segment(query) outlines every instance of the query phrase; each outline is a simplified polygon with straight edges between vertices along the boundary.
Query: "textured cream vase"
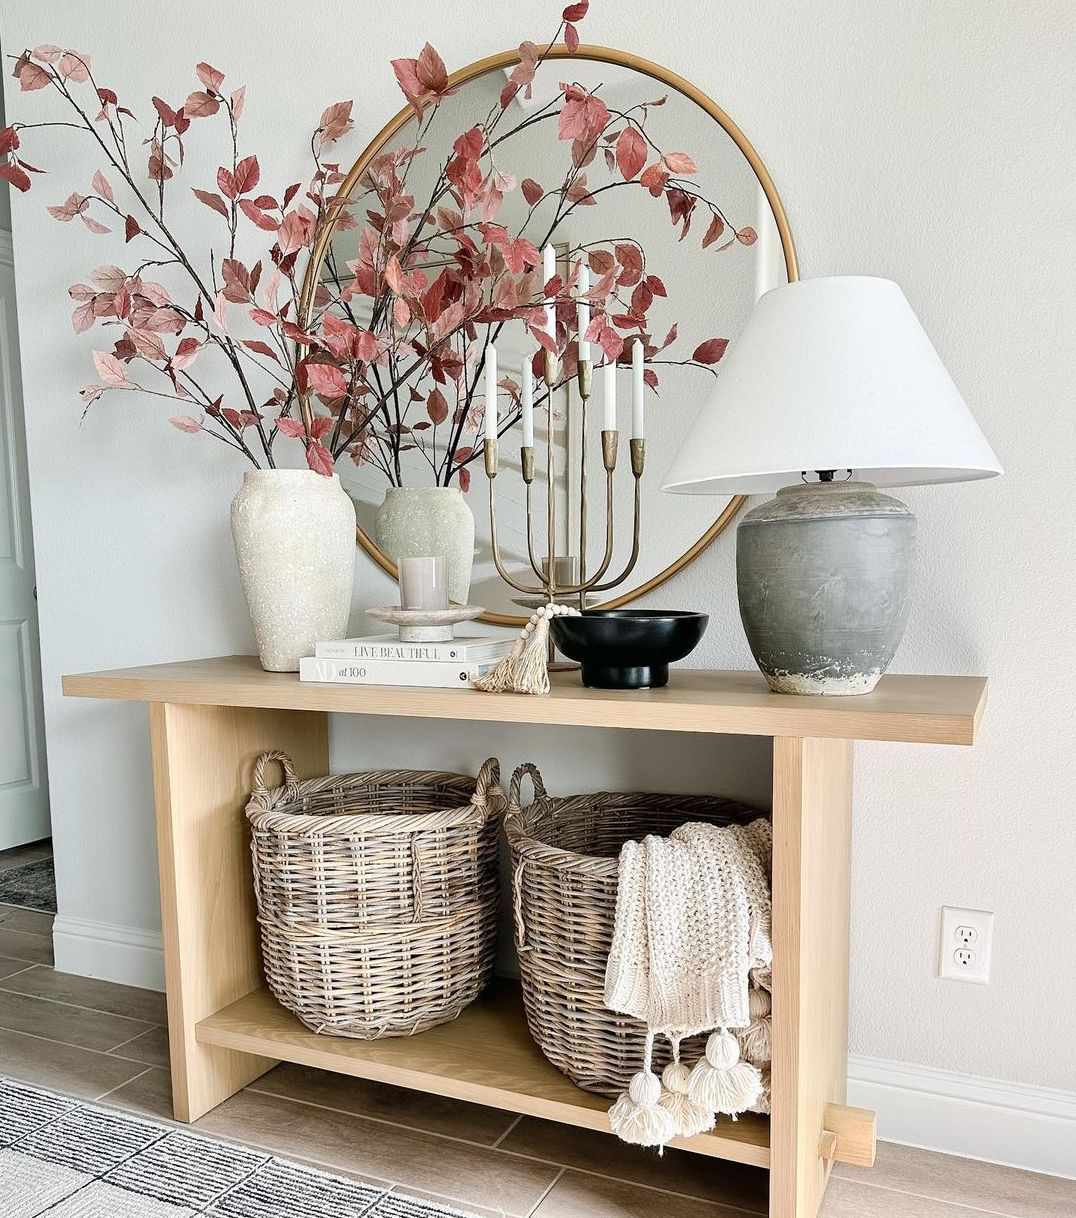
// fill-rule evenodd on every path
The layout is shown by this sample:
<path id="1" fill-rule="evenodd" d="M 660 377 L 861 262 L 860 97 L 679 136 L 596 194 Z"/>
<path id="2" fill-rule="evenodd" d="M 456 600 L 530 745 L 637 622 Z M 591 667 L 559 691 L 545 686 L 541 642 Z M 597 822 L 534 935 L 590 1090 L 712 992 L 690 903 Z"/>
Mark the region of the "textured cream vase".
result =
<path id="1" fill-rule="evenodd" d="M 247 473 L 231 507 L 231 525 L 243 589 L 254 628 L 261 664 L 268 671 L 298 671 L 300 658 L 313 655 L 316 641 L 345 638 L 351 604 L 356 551 L 354 503 L 340 485 L 339 476 L 325 477 L 309 470 L 255 470 Z"/>
<path id="2" fill-rule="evenodd" d="M 376 540 L 383 552 L 397 562 L 402 558 L 444 556 L 446 560 L 449 598 L 452 603 L 467 605 L 474 557 L 475 524 L 473 515 L 460 490 L 455 487 L 418 487 L 414 488 L 390 488 L 377 514 L 375 525 Z"/>

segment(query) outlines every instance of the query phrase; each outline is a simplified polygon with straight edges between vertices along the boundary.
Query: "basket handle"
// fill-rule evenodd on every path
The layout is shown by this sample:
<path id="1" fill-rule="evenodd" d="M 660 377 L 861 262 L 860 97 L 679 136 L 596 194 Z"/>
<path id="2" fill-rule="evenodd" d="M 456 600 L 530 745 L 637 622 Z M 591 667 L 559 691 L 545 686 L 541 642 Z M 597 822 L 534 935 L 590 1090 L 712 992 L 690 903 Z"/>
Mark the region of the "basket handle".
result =
<path id="1" fill-rule="evenodd" d="M 477 776 L 475 791 L 471 802 L 477 808 L 486 809 L 492 800 L 497 809 L 498 814 L 504 810 L 505 798 L 503 790 L 500 785 L 500 767 L 497 757 L 489 757 L 482 765 Z"/>
<path id="2" fill-rule="evenodd" d="M 530 777 L 532 785 L 534 800 L 546 797 L 546 790 L 542 776 L 537 766 L 529 762 L 525 762 L 516 767 L 510 782 L 510 806 L 514 808 L 520 808 L 520 790 L 522 779 L 526 776 Z"/>
<path id="3" fill-rule="evenodd" d="M 252 796 L 264 799 L 268 796 L 269 790 L 265 783 L 265 770 L 274 761 L 280 764 L 284 780 L 282 784 L 287 792 L 293 793 L 297 790 L 299 779 L 293 763 L 289 755 L 283 751 L 273 750 L 262 753 L 256 760 L 254 770 Z"/>
<path id="4" fill-rule="evenodd" d="M 524 868 L 527 860 L 520 856 L 515 867 L 512 880 L 513 910 L 513 915 L 515 930 L 515 946 L 519 953 L 529 952 L 531 948 L 526 939 L 526 928 L 523 907 L 523 894 L 522 889 Z"/>

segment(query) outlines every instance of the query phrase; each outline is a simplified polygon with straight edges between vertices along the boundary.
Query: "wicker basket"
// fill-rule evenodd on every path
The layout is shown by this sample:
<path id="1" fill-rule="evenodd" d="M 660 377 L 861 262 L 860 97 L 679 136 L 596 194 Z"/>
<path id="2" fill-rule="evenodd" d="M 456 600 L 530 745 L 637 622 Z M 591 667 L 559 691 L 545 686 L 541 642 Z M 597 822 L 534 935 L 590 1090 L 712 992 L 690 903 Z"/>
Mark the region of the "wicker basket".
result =
<path id="1" fill-rule="evenodd" d="M 582 1088 L 611 1097 L 624 1090 L 643 1059 L 645 1026 L 638 1020 L 613 1013 L 603 1003 L 605 968 L 612 940 L 616 905 L 619 850 L 625 841 L 652 834 L 665 835 L 688 820 L 722 824 L 751 821 L 763 813 L 718 797 L 629 793 L 602 793 L 559 798 L 548 797 L 536 766 L 521 765 L 512 776 L 505 830 L 512 854 L 514 923 L 529 1031 L 546 1058 Z M 520 783 L 526 774 L 531 778 L 536 799 L 524 809 L 520 804 Z M 683 1041 L 685 1061 L 702 1055 L 705 1036 Z M 669 1044 L 660 1037 L 654 1051 L 655 1068 L 660 1071 L 669 1060 Z"/>
<path id="2" fill-rule="evenodd" d="M 476 780 L 461 774 L 402 771 L 358 773 L 300 781 L 287 755 L 272 751 L 259 757 L 247 810 L 265 977 L 276 999 L 314 1032 L 364 1039 L 411 1035 L 452 1019 L 481 992 L 489 977 L 495 949 L 497 880 L 496 857 L 497 823 L 505 805 L 496 759 L 485 761 Z M 284 785 L 270 789 L 265 784 L 266 768 L 275 760 L 283 769 Z"/>

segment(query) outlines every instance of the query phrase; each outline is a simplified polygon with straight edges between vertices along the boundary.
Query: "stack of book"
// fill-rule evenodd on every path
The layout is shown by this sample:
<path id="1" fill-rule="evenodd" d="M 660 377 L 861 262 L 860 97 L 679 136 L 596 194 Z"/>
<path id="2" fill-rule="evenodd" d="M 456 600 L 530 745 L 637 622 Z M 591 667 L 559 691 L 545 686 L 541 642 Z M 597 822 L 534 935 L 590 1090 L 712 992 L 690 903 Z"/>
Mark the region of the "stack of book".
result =
<path id="1" fill-rule="evenodd" d="M 431 687 L 440 688 L 466 687 L 511 652 L 516 635 L 491 634 L 462 634 L 449 641 L 427 643 L 401 642 L 395 634 L 382 634 L 365 637 L 316 643 L 315 656 L 300 660 L 300 680 L 309 682 Z"/>

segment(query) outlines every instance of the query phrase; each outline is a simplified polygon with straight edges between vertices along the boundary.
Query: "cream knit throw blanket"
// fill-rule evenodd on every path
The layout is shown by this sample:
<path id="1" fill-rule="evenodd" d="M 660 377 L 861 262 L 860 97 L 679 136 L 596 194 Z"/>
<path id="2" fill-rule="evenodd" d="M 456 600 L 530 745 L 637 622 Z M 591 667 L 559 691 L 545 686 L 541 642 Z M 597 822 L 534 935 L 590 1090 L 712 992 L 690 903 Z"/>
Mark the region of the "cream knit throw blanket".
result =
<path id="1" fill-rule="evenodd" d="M 684 1128 L 670 1129 L 655 1107 L 677 1110 L 679 1123 L 699 1126 L 705 1119 L 697 1112 L 689 1120 L 670 1099 L 669 1090 L 689 1096 L 696 1106 L 713 1110 L 737 1114 L 758 1103 L 760 1087 L 758 1069 L 739 1060 L 739 1048 L 727 1029 L 746 1028 L 751 1021 L 749 1006 L 750 970 L 766 973 L 772 964 L 770 874 L 772 831 L 769 821 L 762 817 L 746 825 L 684 824 L 667 838 L 652 836 L 622 846 L 614 932 L 605 979 L 604 1003 L 611 1009 L 641 1019 L 650 1031 L 643 1070 L 610 1115 L 615 1130 L 633 1141 L 659 1146 Z M 704 1058 L 691 1073 L 689 1088 L 683 1066 L 668 1077 L 664 1091 L 650 1072 L 650 1050 L 655 1033 L 670 1037 L 677 1060 L 680 1038 L 716 1029 Z M 617 1130 L 618 1110 L 627 1128 Z"/>

